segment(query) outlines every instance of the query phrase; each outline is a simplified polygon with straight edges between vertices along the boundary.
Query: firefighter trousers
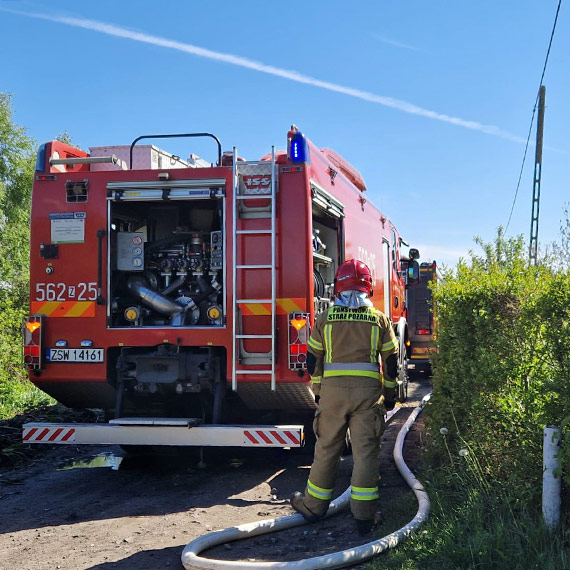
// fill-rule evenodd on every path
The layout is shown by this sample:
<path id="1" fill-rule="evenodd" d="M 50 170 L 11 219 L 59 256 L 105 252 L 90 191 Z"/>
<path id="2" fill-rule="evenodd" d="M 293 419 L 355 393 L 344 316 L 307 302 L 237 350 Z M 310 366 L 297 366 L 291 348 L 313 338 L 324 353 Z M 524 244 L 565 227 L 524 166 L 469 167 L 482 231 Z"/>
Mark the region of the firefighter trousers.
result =
<path id="1" fill-rule="evenodd" d="M 384 430 L 384 418 L 385 410 L 381 400 L 382 388 L 379 380 L 363 377 L 330 377 L 322 380 L 319 407 L 316 413 L 313 426 L 316 437 L 315 454 L 305 492 L 304 505 L 317 515 L 324 515 L 333 497 L 334 485 L 340 460 L 345 443 L 347 429 L 350 429 L 354 465 L 351 480 L 351 496 L 350 503 L 352 514 L 356 519 L 367 520 L 373 519 L 378 509 L 378 481 L 379 477 L 378 466 L 381 435 Z"/>

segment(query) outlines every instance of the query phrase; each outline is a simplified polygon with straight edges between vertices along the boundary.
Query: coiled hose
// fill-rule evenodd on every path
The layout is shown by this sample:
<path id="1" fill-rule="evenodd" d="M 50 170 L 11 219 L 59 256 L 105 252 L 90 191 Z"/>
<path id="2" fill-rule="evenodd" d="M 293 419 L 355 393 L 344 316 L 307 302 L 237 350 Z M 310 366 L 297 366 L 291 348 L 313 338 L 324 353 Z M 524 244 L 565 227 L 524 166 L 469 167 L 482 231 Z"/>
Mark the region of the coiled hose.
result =
<path id="1" fill-rule="evenodd" d="M 298 513 L 274 519 L 269 519 L 241 525 L 201 536 L 191 542 L 184 548 L 181 559 L 186 570 L 197 568 L 217 570 L 221 569 L 290 570 L 315 570 L 341 568 L 367 560 L 395 546 L 417 529 L 428 517 L 430 506 L 429 498 L 422 485 L 403 461 L 403 445 L 410 428 L 432 395 L 428 394 L 423 398 L 421 403 L 412 413 L 400 431 L 396 439 L 393 455 L 399 472 L 413 491 L 418 501 L 418 510 L 414 518 L 402 528 L 384 537 L 356 547 L 326 555 L 288 562 L 251 562 L 218 560 L 199 557 L 200 552 L 217 545 L 305 524 L 304 518 Z M 327 517 L 348 506 L 350 498 L 350 486 L 346 491 L 331 503 L 327 512 Z"/>

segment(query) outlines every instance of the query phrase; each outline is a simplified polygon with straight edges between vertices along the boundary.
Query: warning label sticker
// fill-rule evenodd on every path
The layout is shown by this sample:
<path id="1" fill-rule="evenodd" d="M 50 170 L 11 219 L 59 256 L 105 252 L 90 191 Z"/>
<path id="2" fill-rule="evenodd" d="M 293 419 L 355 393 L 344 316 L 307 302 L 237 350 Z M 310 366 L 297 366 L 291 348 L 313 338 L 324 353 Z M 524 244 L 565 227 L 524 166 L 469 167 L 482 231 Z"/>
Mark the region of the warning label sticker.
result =
<path id="1" fill-rule="evenodd" d="M 51 243 L 84 243 L 85 239 L 85 227 L 86 212 L 66 212 L 62 213 L 50 213 L 49 217 L 51 224 Z"/>

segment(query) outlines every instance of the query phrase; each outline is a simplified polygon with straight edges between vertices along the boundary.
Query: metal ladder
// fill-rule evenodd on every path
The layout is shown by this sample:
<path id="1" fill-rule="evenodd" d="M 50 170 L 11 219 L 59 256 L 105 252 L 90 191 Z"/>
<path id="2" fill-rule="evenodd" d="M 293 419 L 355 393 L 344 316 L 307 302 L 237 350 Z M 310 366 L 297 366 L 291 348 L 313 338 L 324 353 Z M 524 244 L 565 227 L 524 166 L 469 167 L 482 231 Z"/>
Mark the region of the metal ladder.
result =
<path id="1" fill-rule="evenodd" d="M 233 241 L 233 330 L 232 355 L 233 359 L 232 374 L 232 390 L 237 391 L 238 375 L 270 375 L 271 391 L 276 390 L 275 368 L 276 332 L 276 195 L 277 189 L 275 163 L 275 150 L 272 146 L 271 161 L 246 162 L 238 161 L 237 150 L 234 146 L 233 153 L 233 226 L 235 233 Z M 237 245 L 241 235 L 267 235 L 271 241 L 271 264 L 237 264 Z M 238 304 L 261 303 L 270 304 L 270 330 L 264 334 L 243 334 L 240 317 L 238 311 Z M 271 292 L 269 297 L 260 299 L 242 298 L 242 293 L 238 289 L 239 276 L 243 270 L 270 270 L 271 278 Z M 271 339 L 271 351 L 267 353 L 247 353 L 243 347 L 243 339 Z M 269 227 L 265 229 L 237 229 L 238 219 L 267 218 L 270 222 Z M 259 360 L 258 364 L 269 365 L 266 369 L 238 369 L 239 363 L 243 366 L 254 363 L 241 362 L 244 356 Z M 243 201 L 260 200 L 269 200 L 269 207 L 245 207 Z M 246 185 L 244 177 L 251 183 Z M 267 186 L 267 176 L 270 180 Z"/>

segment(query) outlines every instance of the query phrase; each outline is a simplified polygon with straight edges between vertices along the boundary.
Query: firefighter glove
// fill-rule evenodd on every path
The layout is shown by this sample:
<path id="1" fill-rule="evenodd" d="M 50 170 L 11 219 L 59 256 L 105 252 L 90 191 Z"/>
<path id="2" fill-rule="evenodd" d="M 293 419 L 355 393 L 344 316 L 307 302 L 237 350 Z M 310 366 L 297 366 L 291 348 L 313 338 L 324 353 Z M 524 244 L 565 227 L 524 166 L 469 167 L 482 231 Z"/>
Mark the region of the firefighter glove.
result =
<path id="1" fill-rule="evenodd" d="M 395 380 L 398 376 L 398 354 L 392 354 L 387 357 L 386 362 L 386 371 L 388 378 Z"/>
<path id="2" fill-rule="evenodd" d="M 317 360 L 314 354 L 312 354 L 309 350 L 307 353 L 306 361 L 307 365 L 307 369 L 309 373 L 309 375 L 313 376 L 315 372 L 316 364 Z"/>
<path id="3" fill-rule="evenodd" d="M 387 412 L 391 411 L 394 409 L 395 405 L 395 401 L 394 400 L 390 400 L 388 401 L 384 401 L 384 406 Z"/>

